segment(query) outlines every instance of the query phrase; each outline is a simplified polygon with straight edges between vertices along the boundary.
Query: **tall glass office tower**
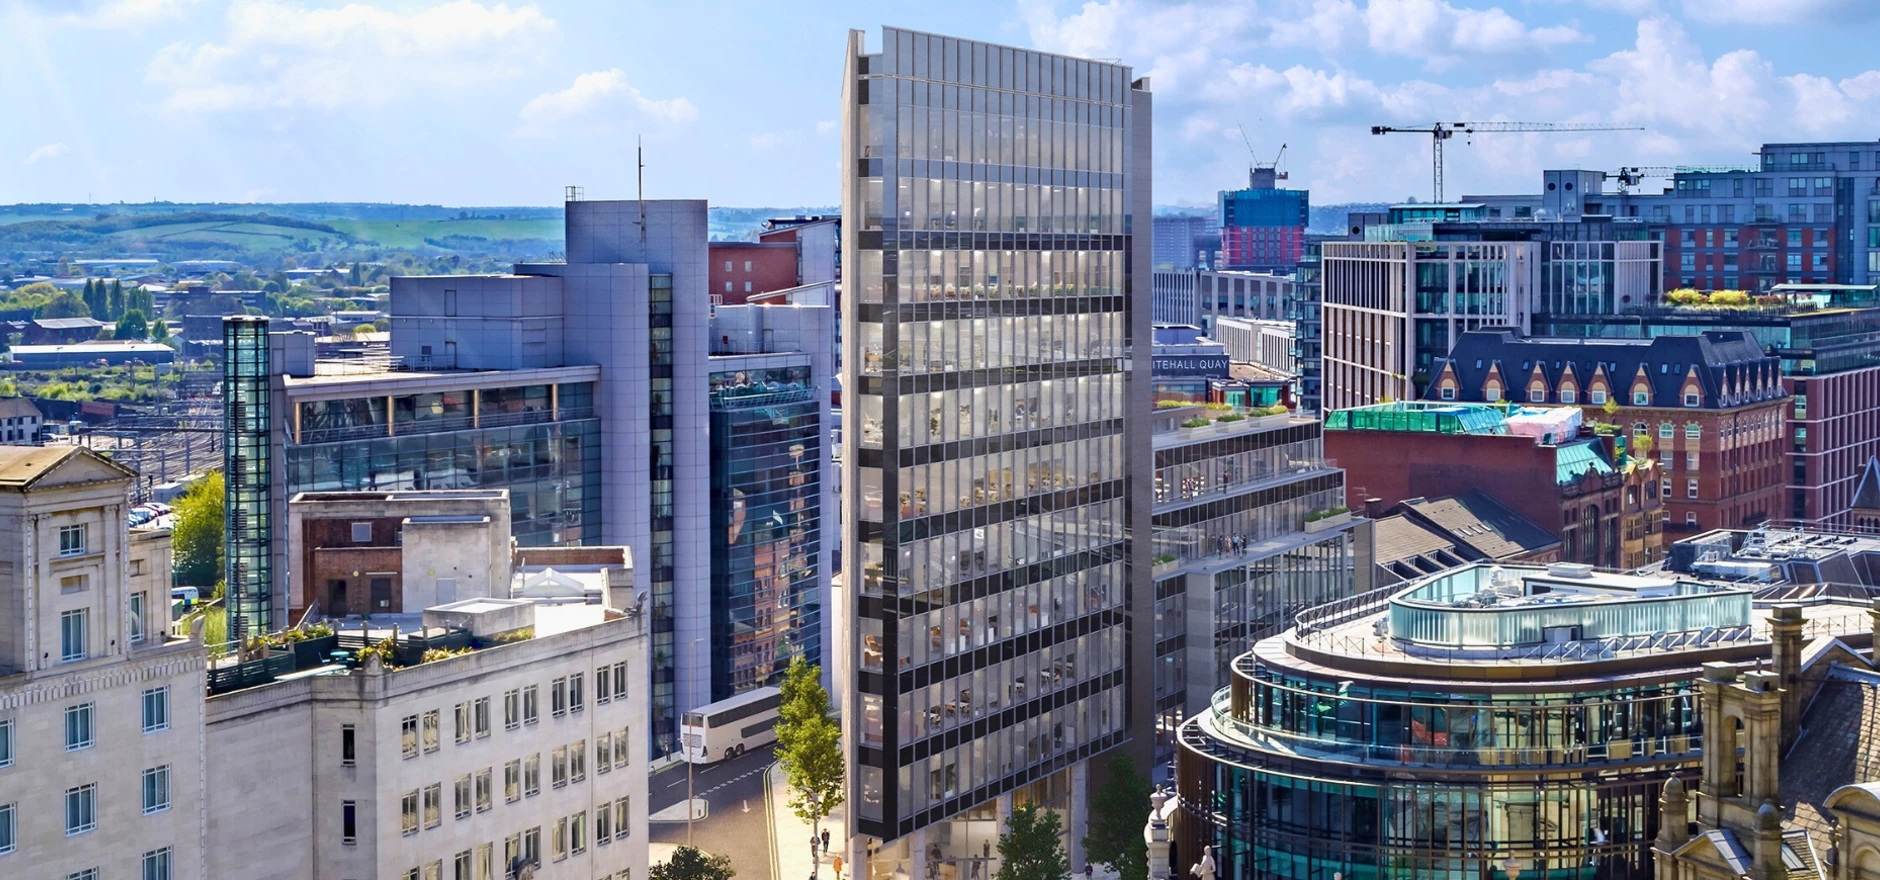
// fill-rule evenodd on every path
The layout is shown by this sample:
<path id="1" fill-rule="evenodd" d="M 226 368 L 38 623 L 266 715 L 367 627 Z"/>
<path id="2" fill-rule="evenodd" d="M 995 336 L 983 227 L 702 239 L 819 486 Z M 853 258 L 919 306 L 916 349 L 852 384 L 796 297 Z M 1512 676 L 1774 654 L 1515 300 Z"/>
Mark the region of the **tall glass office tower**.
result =
<path id="1" fill-rule="evenodd" d="M 851 824 L 872 876 L 957 877 L 990 870 L 999 821 L 1016 800 L 1062 811 L 1074 860 L 1081 866 L 1082 788 L 1088 759 L 1128 740 L 1136 711 L 1126 696 L 1136 650 L 1129 621 L 1147 565 L 1131 567 L 1133 514 L 1129 478 L 1147 449 L 1146 396 L 1131 392 L 1130 371 L 1147 376 L 1149 236 L 1130 233 L 1149 217 L 1149 93 L 1124 66 L 888 28 L 874 53 L 851 31 L 845 80 L 844 217 L 856 219 L 844 241 L 849 348 L 844 357 L 847 578 L 837 662 L 852 766 Z"/>

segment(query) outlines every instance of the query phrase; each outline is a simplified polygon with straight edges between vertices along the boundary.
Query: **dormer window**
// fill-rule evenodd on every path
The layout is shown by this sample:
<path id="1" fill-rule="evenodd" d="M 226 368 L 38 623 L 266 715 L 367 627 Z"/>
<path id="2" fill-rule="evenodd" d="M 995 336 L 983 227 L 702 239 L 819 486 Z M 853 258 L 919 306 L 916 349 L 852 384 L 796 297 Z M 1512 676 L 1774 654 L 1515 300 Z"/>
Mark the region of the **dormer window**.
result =
<path id="1" fill-rule="evenodd" d="M 1530 403 L 1544 403 L 1546 399 L 1546 394 L 1543 389 L 1536 388 L 1530 389 L 1529 396 Z"/>
<path id="2" fill-rule="evenodd" d="M 1603 390 L 1596 389 L 1589 392 L 1589 400 L 1592 405 L 1602 405 L 1606 403 L 1606 392 Z"/>
<path id="3" fill-rule="evenodd" d="M 1452 401 L 1456 399 L 1456 391 L 1453 387 L 1445 385 L 1440 390 L 1440 396 L 1442 400 L 1448 401 Z"/>
<path id="4" fill-rule="evenodd" d="M 1633 391 L 1633 405 L 1638 406 L 1647 406 L 1650 402 L 1650 395 L 1648 391 L 1640 390 Z"/>
<path id="5" fill-rule="evenodd" d="M 1493 403 L 1500 402 L 1502 398 L 1501 388 L 1497 387 L 1491 386 L 1484 391 L 1484 397 L 1487 402 Z"/>
<path id="6" fill-rule="evenodd" d="M 1684 396 L 1684 406 L 1694 408 L 1699 406 L 1700 395 L 1693 393 L 1686 393 Z"/>
<path id="7" fill-rule="evenodd" d="M 1560 402 L 1567 404 L 1576 403 L 1576 390 L 1569 388 L 1560 390 Z"/>

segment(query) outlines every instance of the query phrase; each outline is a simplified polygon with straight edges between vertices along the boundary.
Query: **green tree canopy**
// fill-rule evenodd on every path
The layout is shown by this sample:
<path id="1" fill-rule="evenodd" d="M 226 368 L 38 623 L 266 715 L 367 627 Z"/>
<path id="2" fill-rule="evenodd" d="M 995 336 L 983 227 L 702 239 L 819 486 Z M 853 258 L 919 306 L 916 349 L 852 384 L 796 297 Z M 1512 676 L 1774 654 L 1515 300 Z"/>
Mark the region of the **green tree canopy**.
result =
<path id="1" fill-rule="evenodd" d="M 222 574 L 224 547 L 224 479 L 220 471 L 213 471 L 196 481 L 176 505 L 176 521 L 173 529 L 174 567 L 176 579 L 183 584 L 201 587 L 213 585 Z"/>
<path id="2" fill-rule="evenodd" d="M 81 297 L 70 292 L 61 291 L 49 299 L 36 313 L 37 318 L 74 318 L 91 317 L 91 311 Z"/>
<path id="3" fill-rule="evenodd" d="M 1137 774 L 1132 760 L 1119 752 L 1106 765 L 1107 779 L 1095 794 L 1090 805 L 1087 833 L 1083 841 L 1087 860 L 1107 864 L 1124 880 L 1145 880 L 1148 876 L 1148 855 L 1144 832 L 1150 810 L 1151 785 L 1147 779 Z"/>
<path id="4" fill-rule="evenodd" d="M 1007 822 L 1007 829 L 999 838 L 998 849 L 1002 862 L 995 880 L 1064 880 L 1070 875 L 1070 863 L 1061 838 L 1062 826 L 1060 816 L 1049 810 L 1028 804 L 1014 809 Z"/>
<path id="5" fill-rule="evenodd" d="M 732 880 L 736 875 L 730 864 L 729 856 L 717 854 L 708 854 L 689 846 L 680 846 L 666 863 L 652 865 L 648 871 L 649 880 Z"/>
<path id="6" fill-rule="evenodd" d="M 788 667 L 782 689 L 775 755 L 784 770 L 791 795 L 789 806 L 798 817 L 811 823 L 815 831 L 820 833 L 820 822 L 842 803 L 844 795 L 845 761 L 840 742 L 840 727 L 830 716 L 828 694 L 820 682 L 820 668 L 798 654 Z"/>
<path id="7" fill-rule="evenodd" d="M 150 325 L 149 334 L 151 340 L 160 343 L 165 343 L 169 341 L 170 335 L 166 320 L 159 319 Z"/>
<path id="8" fill-rule="evenodd" d="M 114 330 L 113 338 L 120 340 L 144 340 L 148 334 L 149 330 L 144 313 L 137 310 L 130 310 L 119 319 Z"/>

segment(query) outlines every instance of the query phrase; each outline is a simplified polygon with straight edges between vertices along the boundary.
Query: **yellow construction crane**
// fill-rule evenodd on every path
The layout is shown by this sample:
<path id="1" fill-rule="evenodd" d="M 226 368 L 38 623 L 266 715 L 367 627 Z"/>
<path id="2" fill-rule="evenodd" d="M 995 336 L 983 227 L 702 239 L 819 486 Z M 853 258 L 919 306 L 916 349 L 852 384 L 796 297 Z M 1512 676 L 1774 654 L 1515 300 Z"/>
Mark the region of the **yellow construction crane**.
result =
<path id="1" fill-rule="evenodd" d="M 1417 133 L 1431 135 L 1434 188 L 1434 202 L 1443 203 L 1443 184 L 1444 172 L 1443 143 L 1457 134 L 1472 135 L 1476 133 L 1505 132 L 1564 132 L 1645 130 L 1636 126 L 1620 126 L 1602 123 L 1538 123 L 1516 122 L 1462 122 L 1442 123 L 1438 122 L 1426 127 L 1371 126 L 1371 134 L 1378 135 L 1397 133 Z"/>

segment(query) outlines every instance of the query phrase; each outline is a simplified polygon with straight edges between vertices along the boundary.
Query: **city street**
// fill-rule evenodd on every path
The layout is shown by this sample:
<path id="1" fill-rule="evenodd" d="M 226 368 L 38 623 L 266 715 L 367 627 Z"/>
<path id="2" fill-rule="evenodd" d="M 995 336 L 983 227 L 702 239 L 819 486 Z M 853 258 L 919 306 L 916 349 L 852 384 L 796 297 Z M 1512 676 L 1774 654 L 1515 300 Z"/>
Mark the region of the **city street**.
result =
<path id="1" fill-rule="evenodd" d="M 695 798 L 706 801 L 706 816 L 692 823 L 693 846 L 708 852 L 728 855 L 740 880 L 764 880 L 771 877 L 770 832 L 766 810 L 763 770 L 774 761 L 771 745 L 752 750 L 739 758 L 694 768 L 692 783 Z M 679 806 L 673 813 L 682 817 L 687 790 L 686 765 L 680 764 L 657 773 L 650 781 L 651 794 L 650 815 Z M 651 841 L 655 844 L 654 860 L 660 859 L 658 844 L 685 845 L 688 832 L 684 821 L 654 822 L 650 826 Z"/>

